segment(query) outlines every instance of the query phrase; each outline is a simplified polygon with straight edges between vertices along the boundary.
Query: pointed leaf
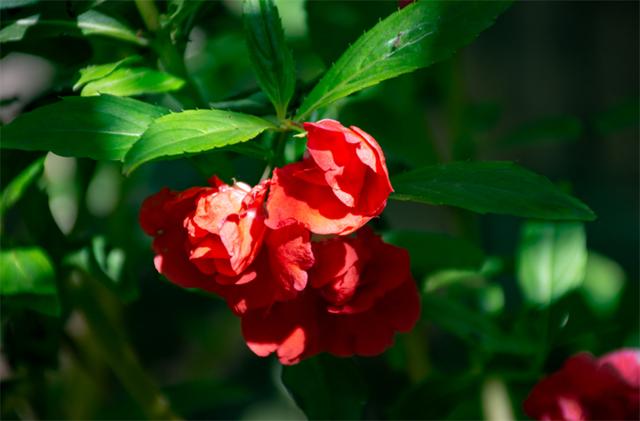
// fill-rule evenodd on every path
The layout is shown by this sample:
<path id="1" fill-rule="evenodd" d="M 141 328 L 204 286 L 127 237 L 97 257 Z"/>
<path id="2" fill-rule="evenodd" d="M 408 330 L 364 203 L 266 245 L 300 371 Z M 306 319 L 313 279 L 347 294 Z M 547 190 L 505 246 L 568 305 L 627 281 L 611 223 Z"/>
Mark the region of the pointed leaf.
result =
<path id="1" fill-rule="evenodd" d="M 4 10 L 12 8 L 16 8 L 20 7 L 27 6 L 38 3 L 40 1 L 38 0 L 3 0 L 0 4 L 0 10 Z"/>
<path id="2" fill-rule="evenodd" d="M 94 278 L 98 280 L 117 294 L 119 298 L 126 302 L 136 298 L 138 294 L 137 283 L 137 279 L 130 274 L 126 266 L 126 255 L 123 249 L 111 247 L 108 243 L 106 237 L 98 236 L 91 239 L 91 244 L 66 256 L 63 261 L 65 265 L 78 268 L 82 270 Z"/>
<path id="3" fill-rule="evenodd" d="M 7 249 L 0 252 L 0 295 L 4 296 L 3 304 L 7 304 L 10 307 L 24 307 L 33 309 L 49 315 L 58 315 L 60 310 L 53 266 L 49 258 L 41 248 L 31 247 L 33 248 L 21 248 Z"/>
<path id="4" fill-rule="evenodd" d="M 79 15 L 77 19 L 77 25 L 84 35 L 100 35 L 114 38 L 139 44 L 147 44 L 141 38 L 137 36 L 136 32 L 114 18 L 94 10 L 90 10 Z"/>
<path id="5" fill-rule="evenodd" d="M 250 140 L 268 128 L 276 128 L 273 124 L 266 120 L 245 114 L 216 110 L 191 110 L 167 115 L 155 121 L 127 154 L 125 158 L 125 172 L 130 173 L 141 164 L 154 160 L 187 155 L 205 151 Z"/>
<path id="6" fill-rule="evenodd" d="M 73 87 L 73 91 L 77 90 L 88 82 L 106 77 L 118 68 L 140 61 L 142 57 L 137 55 L 133 55 L 113 63 L 108 63 L 100 65 L 94 65 L 88 66 L 80 70 L 80 78 Z"/>
<path id="7" fill-rule="evenodd" d="M 54 33 L 63 33 L 67 35 L 97 35 L 113 38 L 143 46 L 148 45 L 148 40 L 137 35 L 136 32 L 117 20 L 109 16 L 94 10 L 90 10 L 79 15 L 76 20 L 54 20 L 42 19 L 39 13 L 25 18 L 19 19 L 0 30 L 0 43 L 19 41 L 23 38 L 29 29 L 35 26 L 46 28 Z"/>
<path id="8" fill-rule="evenodd" d="M 482 31 L 491 25 L 498 15 L 504 11 L 511 3 L 504 1 L 478 1 L 420 0 L 392 14 L 363 35 L 352 45 L 330 69 L 305 99 L 297 114 L 297 120 L 303 120 L 314 110 L 329 104 L 352 93 L 385 80 L 432 64 L 449 57 L 458 49 L 469 43 Z"/>
<path id="9" fill-rule="evenodd" d="M 558 189 L 547 179 L 510 162 L 490 161 L 479 162 L 455 162 L 424 167 L 392 177 L 392 184 L 395 190 L 391 198 L 398 200 L 406 200 L 438 205 L 447 205 L 459 207 L 480 213 L 494 213 L 541 219 L 568 220 L 593 220 L 596 216 L 584 203 Z"/>
<path id="10" fill-rule="evenodd" d="M 526 301 L 531 304 L 541 306 L 547 306 L 580 285 L 584 278 L 587 260 L 586 237 L 583 225 L 579 223 L 563 223 L 527 222 L 523 228 L 518 252 L 517 267 L 518 280 Z"/>
<path id="11" fill-rule="evenodd" d="M 62 156 L 85 157 L 104 160 L 122 160 L 129 149 L 138 139 L 153 120 L 167 113 L 166 109 L 135 100 L 104 95 L 90 98 L 68 97 L 59 102 L 36 109 L 19 117 L 8 125 L 0 128 L 0 147 L 4 149 L 14 149 L 38 151 L 51 151 Z"/>
<path id="12" fill-rule="evenodd" d="M 117 69 L 107 76 L 97 80 L 90 81 L 81 91 L 81 96 L 92 96 L 102 94 L 109 94 L 119 96 L 132 96 L 136 95 L 160 93 L 178 90 L 185 84 L 184 80 L 167 73 L 147 68 L 140 67 L 138 68 L 123 68 Z"/>
<path id="13" fill-rule="evenodd" d="M 9 182 L 2 192 L 0 203 L 0 218 L 4 213 L 4 212 L 17 202 L 28 188 L 42 173 L 44 166 L 45 157 L 40 157 L 32 163 Z"/>
<path id="14" fill-rule="evenodd" d="M 292 55 L 286 44 L 284 33 L 277 8 L 272 0 L 245 0 L 244 5 L 244 21 L 248 47 L 255 72 L 260 86 L 274 105 L 278 116 L 284 117 L 289 102 L 293 94 L 295 86 L 295 69 Z"/>

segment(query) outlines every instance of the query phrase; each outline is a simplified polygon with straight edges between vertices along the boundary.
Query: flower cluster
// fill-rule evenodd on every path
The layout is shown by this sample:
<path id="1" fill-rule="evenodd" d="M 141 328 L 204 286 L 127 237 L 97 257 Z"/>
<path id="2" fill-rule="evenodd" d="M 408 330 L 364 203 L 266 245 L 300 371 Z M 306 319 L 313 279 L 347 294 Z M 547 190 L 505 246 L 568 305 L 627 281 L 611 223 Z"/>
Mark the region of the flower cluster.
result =
<path id="1" fill-rule="evenodd" d="M 395 333 L 410 330 L 419 317 L 419 300 L 417 290 L 409 269 L 409 257 L 407 251 L 385 243 L 368 228 L 362 228 L 368 221 L 381 213 L 392 190 L 382 150 L 372 137 L 356 127 L 347 128 L 332 119 L 303 125 L 308 134 L 307 150 L 303 160 L 274 170 L 272 178 L 252 187 L 242 183 L 226 184 L 214 176 L 209 187 L 195 187 L 179 192 L 164 189 L 144 201 L 140 213 L 140 223 L 145 232 L 154 237 L 155 269 L 174 283 L 186 288 L 198 288 L 221 295 L 234 313 L 242 318 L 242 331 L 249 348 L 260 357 L 276 353 L 283 364 L 291 364 L 321 352 L 342 356 L 379 354 L 392 344 Z"/>
<path id="2" fill-rule="evenodd" d="M 562 369 L 541 380 L 534 388 L 524 403 L 525 414 L 539 420 L 621 420 L 625 419 L 634 420 L 640 419 L 640 349 L 622 349 L 596 359 L 588 353 L 580 353 L 567 360 Z"/>

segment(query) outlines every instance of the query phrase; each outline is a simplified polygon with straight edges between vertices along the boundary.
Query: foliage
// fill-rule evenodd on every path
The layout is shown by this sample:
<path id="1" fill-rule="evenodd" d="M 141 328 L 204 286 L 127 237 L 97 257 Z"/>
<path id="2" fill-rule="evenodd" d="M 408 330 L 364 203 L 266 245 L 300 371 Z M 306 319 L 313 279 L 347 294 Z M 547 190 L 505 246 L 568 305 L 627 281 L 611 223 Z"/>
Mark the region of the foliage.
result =
<path id="1" fill-rule="evenodd" d="M 634 208 L 619 209 L 606 201 L 624 182 L 598 179 L 591 167 L 601 157 L 576 158 L 591 138 L 604 142 L 638 127 L 638 100 L 628 98 L 585 119 L 577 110 L 550 111 L 530 120 L 514 122 L 509 100 L 493 98 L 472 99 L 461 76 L 465 46 L 485 42 L 493 46 L 519 42 L 502 36 L 514 16 L 509 1 L 419 0 L 399 10 L 395 1 L 345 2 L 250 0 L 235 2 L 137 0 L 133 2 L 8 0 L 1 2 L 0 41 L 4 55 L 19 52 L 46 58 L 55 69 L 53 81 L 12 121 L 0 127 L 2 194 L 0 202 L 0 296 L 2 303 L 0 362 L 9 369 L 2 377 L 2 418 L 249 418 L 370 419 L 478 419 L 494 397 L 522 419 L 520 404 L 534 383 L 569 354 L 583 350 L 600 353 L 622 346 L 637 346 L 637 239 L 627 240 L 636 227 Z M 141 199 L 165 186 L 177 189 L 204 183 L 211 175 L 256 184 L 277 166 L 301 160 L 305 145 L 303 123 L 327 117 L 372 133 L 384 150 L 394 192 L 385 213 L 369 223 L 387 242 L 407 249 L 421 296 L 422 315 L 414 331 L 397 337 L 395 345 L 381 356 L 340 358 L 322 354 L 286 368 L 250 355 L 238 336 L 238 321 L 227 313 L 224 303 L 203 292 L 179 290 L 155 274 L 149 244 L 136 223 Z M 495 382 L 508 388 L 508 395 L 493 396 Z M 544 164 L 556 159 L 566 172 Z M 561 152 L 572 147 L 573 157 Z"/>

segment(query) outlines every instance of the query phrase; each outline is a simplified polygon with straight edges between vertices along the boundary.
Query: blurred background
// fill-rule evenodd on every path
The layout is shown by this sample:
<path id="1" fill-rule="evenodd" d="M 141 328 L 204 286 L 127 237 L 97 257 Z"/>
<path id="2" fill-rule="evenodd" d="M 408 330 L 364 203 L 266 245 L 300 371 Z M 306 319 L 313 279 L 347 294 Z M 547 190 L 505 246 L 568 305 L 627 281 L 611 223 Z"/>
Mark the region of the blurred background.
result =
<path id="1" fill-rule="evenodd" d="M 638 346 L 639 212 L 639 93 L 638 2 L 588 2 L 523 1 L 516 3 L 478 38 L 449 61 L 380 84 L 340 102 L 322 114 L 369 131 L 384 147 L 391 173 L 435 162 L 472 159 L 513 161 L 551 179 L 589 205 L 599 217 L 585 226 L 595 289 L 573 292 L 543 316 L 560 326 L 538 365 L 530 362 L 533 351 L 522 337 L 535 336 L 539 314 L 522 307 L 514 270 L 522 220 L 503 216 L 478 216 L 446 208 L 392 201 L 374 227 L 381 231 L 411 230 L 462 237 L 484 257 L 481 288 L 467 278 L 462 289 L 448 288 L 438 296 L 446 300 L 424 300 L 425 315 L 413 333 L 397 337 L 397 345 L 379 357 L 354 359 L 363 376 L 367 398 L 363 411 L 366 418 L 445 418 L 473 419 L 491 416 L 490 402 L 508 402 L 515 418 L 523 418 L 520 403 L 542 372 L 557 369 L 568 355 L 584 349 L 599 355 L 616 347 Z M 260 359 L 245 348 L 238 321 L 219 299 L 177 288 L 155 273 L 150 243 L 136 222 L 141 200 L 165 186 L 175 189 L 204 184 L 213 173 L 255 184 L 265 164 L 245 156 L 214 152 L 196 158 L 150 163 L 125 179 L 118 164 L 47 155 L 43 172 L 19 202 L 2 216 L 2 247 L 39 245 L 48 252 L 58 278 L 67 273 L 66 262 L 73 258 L 96 264 L 104 279 L 91 287 L 119 341 L 134 349 L 142 365 L 180 416 L 195 419 L 304 419 L 280 380 L 282 368 L 274 358 Z M 145 416 L 110 367 L 85 317 L 60 294 L 60 316 L 47 315 L 27 304 L 3 300 L 0 368 L 2 419 L 119 419 Z M 5 125 L 18 115 L 71 94 L 80 69 L 88 65 L 113 62 L 136 53 L 153 66 L 153 58 L 139 48 L 102 38 L 33 31 L 17 42 L 1 43 L 0 78 L 0 117 Z M 245 107 L 259 114 L 265 102 L 253 96 L 257 88 L 244 40 L 239 1 L 203 2 L 190 25 L 184 60 L 204 102 L 220 108 L 237 98 L 252 98 Z M 302 86 L 309 86 L 358 36 L 397 8 L 396 2 L 277 0 Z M 1 26 L 36 13 L 65 20 L 84 11 L 92 1 L 48 1 L 0 11 Z M 417 282 L 432 281 L 442 267 L 435 258 L 454 259 L 459 249 L 433 250 L 423 242 L 410 247 Z M 3 186 L 43 154 L 3 150 L 0 159 Z M 132 2 L 104 1 L 96 8 L 135 28 L 145 28 Z M 503 339 L 516 341 L 517 353 L 478 342 L 485 320 L 509 333 Z M 181 100 L 166 94 L 143 96 L 143 100 L 179 109 Z M 608 279 L 603 294 L 614 297 L 598 307 L 598 269 Z"/>

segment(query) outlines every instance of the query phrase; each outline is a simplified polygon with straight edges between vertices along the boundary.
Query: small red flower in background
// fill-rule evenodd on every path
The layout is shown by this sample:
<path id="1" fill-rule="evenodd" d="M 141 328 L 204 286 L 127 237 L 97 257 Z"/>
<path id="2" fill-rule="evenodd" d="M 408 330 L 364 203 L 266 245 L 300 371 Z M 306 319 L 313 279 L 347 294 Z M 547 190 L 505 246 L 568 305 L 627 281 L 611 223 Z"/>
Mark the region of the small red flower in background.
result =
<path id="1" fill-rule="evenodd" d="M 535 419 L 544 420 L 614 420 L 632 419 L 636 420 L 640 418 L 640 350 L 626 349 L 610 353 L 598 359 L 587 353 L 580 353 L 568 359 L 560 370 L 545 378 L 536 385 L 524 403 L 524 410 L 527 415 Z"/>
<path id="2" fill-rule="evenodd" d="M 309 287 L 295 299 L 277 304 L 270 308 L 247 313 L 242 321 L 243 334 L 250 348 L 258 355 L 265 356 L 275 351 L 283 364 L 291 364 L 320 352 L 327 352 L 340 356 L 358 355 L 367 356 L 379 354 L 392 345 L 395 333 L 411 330 L 419 316 L 419 298 L 415 282 L 410 274 L 408 253 L 404 250 L 382 242 L 380 238 L 368 230 L 363 230 L 354 238 L 338 237 L 313 244 L 316 262 L 309 274 Z"/>
<path id="3" fill-rule="evenodd" d="M 267 204 L 268 219 L 266 224 L 273 228 L 289 224 L 292 219 L 303 224 L 314 233 L 346 235 L 353 232 L 381 213 L 392 190 L 382 150 L 373 137 L 356 127 L 346 128 L 336 121 L 327 119 L 314 123 L 305 123 L 304 126 L 308 133 L 307 151 L 309 155 L 302 161 L 274 170 L 271 189 Z"/>

